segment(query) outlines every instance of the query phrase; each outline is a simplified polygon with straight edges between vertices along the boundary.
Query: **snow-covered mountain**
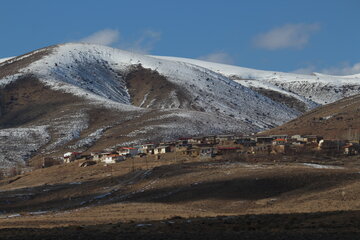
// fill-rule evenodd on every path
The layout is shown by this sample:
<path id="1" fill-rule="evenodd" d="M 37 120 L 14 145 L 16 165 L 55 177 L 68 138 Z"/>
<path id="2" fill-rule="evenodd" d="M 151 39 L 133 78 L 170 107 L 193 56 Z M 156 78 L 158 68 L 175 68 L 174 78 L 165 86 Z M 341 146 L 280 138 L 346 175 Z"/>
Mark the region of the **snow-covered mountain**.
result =
<path id="1" fill-rule="evenodd" d="M 345 76 L 336 76 L 317 73 L 310 75 L 270 71 L 258 70 L 223 64 L 209 62 L 193 59 L 170 57 L 155 56 L 156 58 L 188 63 L 194 64 L 208 69 L 221 74 L 243 85 L 256 90 L 261 89 L 266 89 L 280 93 L 297 99 L 305 103 L 308 110 L 320 105 L 331 103 L 346 97 L 360 93 L 360 74 Z"/>
<path id="2" fill-rule="evenodd" d="M 131 102 L 131 97 L 128 91 L 124 77 L 137 66 L 155 71 L 166 78 L 166 80 L 173 84 L 168 96 L 162 103 L 158 103 L 156 107 L 160 109 L 177 108 L 187 109 L 191 108 L 205 112 L 230 116 L 243 121 L 251 121 L 257 128 L 264 128 L 279 124 L 296 116 L 298 112 L 283 105 L 273 101 L 233 81 L 228 78 L 209 69 L 186 63 L 168 60 L 162 60 L 147 56 L 106 47 L 86 44 L 66 44 L 57 47 L 48 55 L 20 70 L 20 73 L 6 77 L 1 81 L 0 85 L 5 85 L 15 80 L 19 74 L 28 73 L 34 74 L 46 85 L 55 90 L 59 90 L 76 95 L 106 106 L 117 107 L 121 109 L 135 109 Z M 155 101 L 142 105 L 143 108 L 151 108 Z M 185 100 L 189 102 L 186 108 L 180 104 Z M 145 103 L 147 95 L 151 92 L 146 92 L 143 99 Z M 188 96 L 179 96 L 180 92 Z M 17 62 L 16 58 L 10 61 Z"/>
<path id="3" fill-rule="evenodd" d="M 97 45 L 70 43 L 45 48 L 17 57 L 0 60 L 0 143 L 0 165 L 22 159 L 36 159 L 43 156 L 59 156 L 67 150 L 88 151 L 99 150 L 117 145 L 174 139 L 175 137 L 225 133 L 247 133 L 261 131 L 284 123 L 319 105 L 347 94 L 358 93 L 358 87 L 348 88 L 351 84 L 355 85 L 357 76 L 341 78 L 337 80 L 332 76 L 317 75 L 311 76 L 262 71 L 195 60 L 165 57 L 148 56 Z M 334 88 L 343 93 L 333 93 Z"/>

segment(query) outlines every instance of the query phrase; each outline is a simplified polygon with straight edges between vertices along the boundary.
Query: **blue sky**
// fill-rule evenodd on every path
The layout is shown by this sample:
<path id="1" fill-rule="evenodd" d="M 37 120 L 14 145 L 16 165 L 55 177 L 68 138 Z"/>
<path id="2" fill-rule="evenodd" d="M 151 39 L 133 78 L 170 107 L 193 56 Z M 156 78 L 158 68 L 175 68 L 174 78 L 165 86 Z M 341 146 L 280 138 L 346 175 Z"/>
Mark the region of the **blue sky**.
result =
<path id="1" fill-rule="evenodd" d="M 48 0 L 13 0 L 2 2 L 0 10 L 0 58 L 17 55 L 46 46 L 59 43 L 79 41 L 92 42 L 149 54 L 196 58 L 267 70 L 307 72 L 315 71 L 336 74 L 349 74 L 360 73 L 360 13 L 360 0 L 292 0 L 210 1 L 140 0 L 136 1 L 124 0 L 120 1 L 102 0 L 71 0 L 54 1 Z"/>

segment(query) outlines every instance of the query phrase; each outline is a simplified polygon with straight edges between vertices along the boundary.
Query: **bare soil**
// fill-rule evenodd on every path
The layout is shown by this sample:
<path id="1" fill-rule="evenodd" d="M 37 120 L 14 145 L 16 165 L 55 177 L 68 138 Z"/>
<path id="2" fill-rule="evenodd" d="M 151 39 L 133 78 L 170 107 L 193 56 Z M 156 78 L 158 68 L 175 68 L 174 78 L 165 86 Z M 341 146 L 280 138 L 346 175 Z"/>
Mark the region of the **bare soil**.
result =
<path id="1" fill-rule="evenodd" d="M 11 179 L 0 181 L 0 239 L 29 239 L 33 238 L 50 239 L 84 239 L 88 237 L 101 240 L 104 236 L 114 239 L 124 238 L 137 239 L 147 238 L 154 239 L 189 239 L 252 238 L 271 239 L 358 239 L 360 219 L 358 198 L 360 193 L 359 175 L 360 159 L 356 157 L 340 159 L 336 162 L 325 162 L 321 159 L 316 163 L 327 164 L 325 168 L 317 168 L 304 165 L 301 160 L 291 163 L 280 160 L 276 163 L 266 161 L 254 163 L 232 160 L 226 157 L 211 159 L 188 158 L 174 155 L 157 160 L 150 157 L 136 158 L 112 165 L 99 164 L 84 168 L 78 167 L 79 162 L 42 169 Z M 310 162 L 305 157 L 304 162 Z"/>
<path id="2" fill-rule="evenodd" d="M 278 92 L 267 89 L 261 88 L 253 88 L 251 89 L 275 101 L 283 104 L 289 107 L 297 110 L 303 113 L 306 112 L 306 105 L 302 102 L 295 98 Z"/>
<path id="3" fill-rule="evenodd" d="M 314 134 L 323 136 L 328 139 L 360 139 L 360 95 L 350 97 L 345 98 L 334 103 L 319 107 L 283 125 L 265 132 L 265 134 Z"/>
<path id="4" fill-rule="evenodd" d="M 160 108 L 166 106 L 166 108 L 174 108 L 193 109 L 190 104 L 192 100 L 190 98 L 186 92 L 176 85 L 168 80 L 157 72 L 150 69 L 145 69 L 140 65 L 132 67 L 134 68 L 125 76 L 125 80 L 127 84 L 127 88 L 129 92 L 131 99 L 133 105 L 146 108 L 154 108 L 152 109 Z M 172 103 L 172 95 L 178 99 L 180 106 L 171 105 Z"/>

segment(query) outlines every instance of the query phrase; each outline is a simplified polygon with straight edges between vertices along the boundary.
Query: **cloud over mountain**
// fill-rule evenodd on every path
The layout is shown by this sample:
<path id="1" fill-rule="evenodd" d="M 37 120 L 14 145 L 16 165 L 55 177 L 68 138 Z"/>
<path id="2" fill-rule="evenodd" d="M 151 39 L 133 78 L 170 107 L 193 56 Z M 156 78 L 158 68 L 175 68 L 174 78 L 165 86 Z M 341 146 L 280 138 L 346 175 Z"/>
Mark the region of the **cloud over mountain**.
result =
<path id="1" fill-rule="evenodd" d="M 101 45 L 110 46 L 118 41 L 120 37 L 120 34 L 118 30 L 110 29 L 105 29 L 94 33 L 80 40 L 80 42 L 86 43 L 97 44 Z"/>
<path id="2" fill-rule="evenodd" d="M 299 24 L 286 24 L 282 26 L 272 29 L 267 32 L 257 35 L 253 40 L 253 42 L 256 47 L 261 48 L 268 50 L 275 50 L 282 49 L 286 48 L 299 49 L 303 48 L 309 41 L 311 35 L 320 29 L 320 25 L 316 23 L 312 24 L 307 24 L 301 23 Z"/>

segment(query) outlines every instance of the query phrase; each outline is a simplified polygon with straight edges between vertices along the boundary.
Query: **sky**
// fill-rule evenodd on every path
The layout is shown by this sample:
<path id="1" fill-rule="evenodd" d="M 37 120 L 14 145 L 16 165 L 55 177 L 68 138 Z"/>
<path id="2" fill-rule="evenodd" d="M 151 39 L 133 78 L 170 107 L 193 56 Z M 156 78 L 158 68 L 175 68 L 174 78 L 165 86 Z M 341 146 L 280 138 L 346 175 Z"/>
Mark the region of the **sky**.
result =
<path id="1" fill-rule="evenodd" d="M 180 1 L 170 0 L 120 0 L 64 0 L 60 1 L 42 0 L 14 0 L 10 1 L 2 1 L 0 11 L 0 58 L 20 55 L 36 49 L 55 44 L 70 42 L 85 42 L 105 45 L 126 50 L 155 55 L 193 58 L 265 70 L 305 73 L 318 72 L 339 75 L 346 75 L 360 73 L 360 13 L 360 1 L 354 0 L 226 0 L 219 1 L 207 0 L 184 0 Z"/>

